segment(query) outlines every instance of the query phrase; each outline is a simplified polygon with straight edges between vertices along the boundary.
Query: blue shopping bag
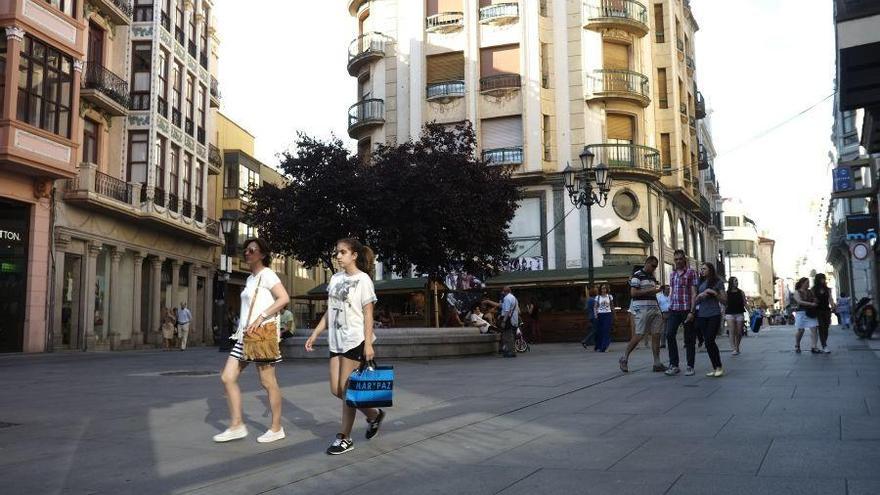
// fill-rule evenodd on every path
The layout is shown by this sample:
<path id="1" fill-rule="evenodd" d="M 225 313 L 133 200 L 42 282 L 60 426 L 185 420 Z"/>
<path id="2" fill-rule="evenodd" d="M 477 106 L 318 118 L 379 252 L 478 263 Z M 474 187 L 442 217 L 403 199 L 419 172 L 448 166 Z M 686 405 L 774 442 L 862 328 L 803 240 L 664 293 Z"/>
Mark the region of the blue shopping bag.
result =
<path id="1" fill-rule="evenodd" d="M 394 375 L 393 366 L 376 366 L 375 361 L 363 364 L 350 375 L 345 397 L 346 405 L 358 408 L 391 407 L 392 403 Z"/>

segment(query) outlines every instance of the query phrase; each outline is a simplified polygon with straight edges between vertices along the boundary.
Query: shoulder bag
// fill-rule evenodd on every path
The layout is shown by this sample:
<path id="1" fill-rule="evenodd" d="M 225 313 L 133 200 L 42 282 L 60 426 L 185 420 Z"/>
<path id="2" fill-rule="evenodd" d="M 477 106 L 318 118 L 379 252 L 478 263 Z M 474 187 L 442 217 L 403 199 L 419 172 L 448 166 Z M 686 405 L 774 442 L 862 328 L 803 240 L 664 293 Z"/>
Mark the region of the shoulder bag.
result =
<path id="1" fill-rule="evenodd" d="M 281 358 L 281 354 L 278 339 L 278 330 L 276 321 L 273 319 L 256 328 L 252 333 L 245 332 L 243 339 L 243 348 L 244 356 L 247 361 L 260 362 L 274 362 Z M 260 285 L 261 277 L 258 277 L 256 288 L 251 303 L 247 319 L 245 324 L 249 326 Z"/>

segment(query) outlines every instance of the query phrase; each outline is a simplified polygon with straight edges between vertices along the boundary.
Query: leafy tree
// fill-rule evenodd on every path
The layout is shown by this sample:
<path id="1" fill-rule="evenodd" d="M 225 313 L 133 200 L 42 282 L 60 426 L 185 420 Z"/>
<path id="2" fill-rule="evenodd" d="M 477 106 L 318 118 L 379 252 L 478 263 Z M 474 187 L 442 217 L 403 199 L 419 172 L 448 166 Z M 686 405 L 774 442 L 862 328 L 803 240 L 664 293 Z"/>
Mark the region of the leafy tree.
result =
<path id="1" fill-rule="evenodd" d="M 334 138 L 324 142 L 299 132 L 295 154 L 283 153 L 280 165 L 287 183 L 282 187 L 267 183 L 249 191 L 245 217 L 248 223 L 257 227 L 261 236 L 266 240 L 275 252 L 294 257 L 309 267 L 322 265 L 332 270 L 332 256 L 336 240 L 350 236 L 365 238 L 368 224 L 365 215 L 364 200 L 370 192 L 369 173 L 362 162 L 350 154 L 340 139 Z"/>

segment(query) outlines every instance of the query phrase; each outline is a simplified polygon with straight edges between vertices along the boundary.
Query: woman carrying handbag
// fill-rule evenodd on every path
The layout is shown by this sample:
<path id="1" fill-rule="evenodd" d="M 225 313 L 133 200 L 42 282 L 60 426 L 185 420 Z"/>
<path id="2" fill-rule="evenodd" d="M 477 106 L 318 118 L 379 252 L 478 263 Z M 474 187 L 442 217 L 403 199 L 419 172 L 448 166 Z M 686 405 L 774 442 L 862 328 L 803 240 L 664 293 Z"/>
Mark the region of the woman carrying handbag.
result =
<path id="1" fill-rule="evenodd" d="M 241 295 L 241 314 L 237 331 L 230 337 L 235 343 L 223 369 L 221 379 L 225 387 L 230 414 L 230 425 L 225 431 L 212 437 L 215 442 L 226 442 L 244 438 L 249 434 L 242 420 L 242 403 L 240 387 L 237 382 L 241 372 L 251 362 L 256 363 L 262 385 L 268 394 L 272 417 L 271 427 L 256 440 L 261 443 L 272 442 L 286 438 L 281 423 L 282 398 L 275 372 L 275 364 L 282 360 L 278 344 L 280 337 L 280 327 L 278 323 L 278 312 L 288 304 L 289 296 L 279 278 L 268 266 L 271 260 L 267 244 L 262 239 L 252 238 L 244 242 L 244 257 L 251 271 Z"/>
<path id="2" fill-rule="evenodd" d="M 305 343 L 305 350 L 312 353 L 316 339 L 323 331 L 328 330 L 327 341 L 330 355 L 329 372 L 331 394 L 341 400 L 342 410 L 341 430 L 325 452 L 330 455 L 343 454 L 353 449 L 353 442 L 350 436 L 357 409 L 365 415 L 368 425 L 365 438 L 369 440 L 377 434 L 385 415 L 383 409 L 371 408 L 356 409 L 346 404 L 345 397 L 349 379 L 353 371 L 364 363 L 373 361 L 375 354 L 373 347 L 374 305 L 377 300 L 371 275 L 374 269 L 374 255 L 372 250 L 354 238 L 338 240 L 334 257 L 341 270 L 333 275 L 328 285 L 328 309 Z"/>

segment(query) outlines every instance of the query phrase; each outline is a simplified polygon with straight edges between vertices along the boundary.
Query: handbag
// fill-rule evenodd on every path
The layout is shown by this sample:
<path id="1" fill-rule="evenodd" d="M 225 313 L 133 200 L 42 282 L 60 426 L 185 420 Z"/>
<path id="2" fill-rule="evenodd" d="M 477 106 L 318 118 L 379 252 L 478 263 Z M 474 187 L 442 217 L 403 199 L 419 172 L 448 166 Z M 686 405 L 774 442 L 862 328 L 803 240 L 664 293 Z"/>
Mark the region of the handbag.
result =
<path id="1" fill-rule="evenodd" d="M 274 362 L 281 358 L 281 354 L 278 339 L 278 330 L 276 321 L 272 320 L 263 324 L 250 333 L 245 333 L 243 340 L 243 353 L 246 360 L 256 362 Z M 246 322 L 250 322 L 258 291 L 259 291 L 260 276 L 257 281 L 257 285 L 251 303 L 248 315 Z"/>
<path id="2" fill-rule="evenodd" d="M 377 366 L 375 361 L 361 362 L 359 367 L 353 371 L 349 378 L 345 399 L 347 406 L 358 408 L 392 407 L 394 372 L 393 366 Z"/>

